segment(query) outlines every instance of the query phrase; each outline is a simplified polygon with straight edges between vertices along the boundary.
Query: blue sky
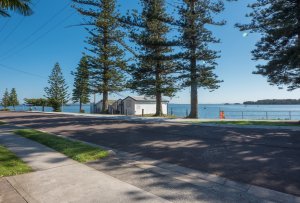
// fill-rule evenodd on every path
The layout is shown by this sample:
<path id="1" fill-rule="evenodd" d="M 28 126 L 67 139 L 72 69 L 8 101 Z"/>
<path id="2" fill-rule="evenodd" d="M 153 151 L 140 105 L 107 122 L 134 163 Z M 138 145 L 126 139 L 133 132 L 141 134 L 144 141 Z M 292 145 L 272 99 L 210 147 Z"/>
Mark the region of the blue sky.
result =
<path id="1" fill-rule="evenodd" d="M 1 96 L 6 88 L 16 88 L 21 102 L 23 98 L 40 97 L 44 96 L 44 89 L 47 85 L 47 79 L 56 61 L 60 63 L 65 77 L 70 89 L 70 94 L 73 83 L 73 76 L 69 73 L 75 69 L 84 51 L 85 44 L 84 41 L 87 34 L 82 27 L 69 27 L 81 22 L 81 16 L 76 13 L 70 6 L 70 1 L 62 0 L 54 0 L 50 1 L 34 0 L 33 4 L 34 15 L 26 17 L 13 13 L 11 18 L 0 18 L 0 93 Z M 246 6 L 254 0 L 239 0 L 241 1 L 230 3 L 226 3 L 226 10 L 217 18 L 227 20 L 227 25 L 212 29 L 216 37 L 220 38 L 222 42 L 214 47 L 221 51 L 221 57 L 218 61 L 219 65 L 215 71 L 223 81 L 219 90 L 212 92 L 200 89 L 199 92 L 199 103 L 213 103 L 242 102 L 247 100 L 270 99 L 274 98 L 281 99 L 285 98 L 300 99 L 300 89 L 289 93 L 286 89 L 280 90 L 275 86 L 270 86 L 262 76 L 251 74 L 255 69 L 256 62 L 251 60 L 251 51 L 259 38 L 258 34 L 252 34 L 247 37 L 243 37 L 243 33 L 234 28 L 234 24 L 238 22 L 246 22 L 250 19 L 245 18 L 245 14 L 249 11 Z M 189 90 L 187 89 L 179 92 L 176 97 L 171 99 L 171 103 L 189 103 Z M 138 8 L 137 0 L 119 0 L 120 10 L 123 12 L 131 8 Z M 111 98 L 117 98 L 117 95 L 111 95 Z M 122 95 L 128 95 L 128 92 L 123 92 Z M 166 1 L 172 3 L 172 0 Z"/>

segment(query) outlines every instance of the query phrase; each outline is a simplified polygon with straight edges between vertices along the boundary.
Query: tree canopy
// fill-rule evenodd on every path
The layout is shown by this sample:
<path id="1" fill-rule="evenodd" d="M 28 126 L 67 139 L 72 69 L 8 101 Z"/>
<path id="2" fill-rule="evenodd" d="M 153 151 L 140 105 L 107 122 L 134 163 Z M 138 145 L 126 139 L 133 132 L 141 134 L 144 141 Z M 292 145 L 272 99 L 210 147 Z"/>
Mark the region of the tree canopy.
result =
<path id="1" fill-rule="evenodd" d="M 172 58 L 172 53 L 173 53 L 171 40 L 168 40 L 170 32 L 170 26 L 167 24 L 171 19 L 166 11 L 166 4 L 165 0 L 154 0 L 150 1 L 146 0 L 140 0 L 143 8 L 141 13 L 135 12 L 130 16 L 123 20 L 129 26 L 131 35 L 130 36 L 137 46 L 136 62 L 132 67 L 131 71 L 132 75 L 132 79 L 130 83 L 131 88 L 142 95 L 151 96 L 156 98 L 156 116 L 160 116 L 163 115 L 162 108 L 162 96 L 173 96 L 178 89 L 175 75 L 178 65 Z"/>
<path id="2" fill-rule="evenodd" d="M 1 105 L 5 108 L 9 107 L 10 105 L 10 96 L 7 88 L 4 93 L 1 101 Z"/>
<path id="3" fill-rule="evenodd" d="M 215 21 L 214 16 L 224 10 L 224 2 L 219 0 L 208 0 L 204 1 L 200 0 L 182 0 L 182 4 L 178 7 L 179 13 L 179 20 L 175 23 L 179 26 L 180 38 L 178 43 L 181 48 L 181 51 L 178 55 L 182 63 L 182 70 L 179 78 L 182 82 L 182 87 L 191 87 L 191 111 L 189 117 L 192 118 L 198 118 L 198 88 L 206 88 L 212 90 L 219 88 L 219 83 L 223 81 L 220 81 L 214 71 L 217 65 L 216 60 L 219 56 L 218 51 L 216 51 L 211 48 L 211 44 L 219 43 L 221 40 L 214 38 L 212 31 L 208 28 L 211 26 L 219 26 L 224 25 L 225 21 Z"/>
<path id="4" fill-rule="evenodd" d="M 90 94 L 89 85 L 89 69 L 88 71 L 89 66 L 88 62 L 88 58 L 87 56 L 83 56 L 81 59 L 79 64 L 75 72 L 73 72 L 71 73 L 75 76 L 74 81 L 72 99 L 74 103 L 79 102 L 80 108 L 79 106 L 80 110 L 78 111 L 82 112 L 82 104 L 85 104 L 89 102 L 89 92 Z"/>
<path id="5" fill-rule="evenodd" d="M 12 89 L 9 96 L 9 101 L 10 99 L 9 103 L 11 107 L 12 105 L 15 110 L 15 106 L 19 105 L 19 103 L 17 93 L 15 88 L 12 88 Z"/>
<path id="6" fill-rule="evenodd" d="M 120 42 L 123 41 L 124 34 L 120 28 L 119 15 L 116 11 L 116 0 L 72 0 L 76 3 L 74 6 L 78 12 L 88 19 L 82 24 L 87 26 L 86 29 L 89 35 L 87 39 L 87 44 L 89 45 L 86 49 L 90 52 L 89 59 L 90 84 L 91 90 L 95 93 L 99 93 L 103 95 L 102 109 L 103 113 L 108 113 L 108 99 L 109 93 L 119 92 L 124 90 L 126 82 L 125 74 L 127 67 L 126 61 L 124 58 L 124 51 L 121 47 Z"/>
<path id="7" fill-rule="evenodd" d="M 293 90 L 300 87 L 300 0 L 256 0 L 258 1 L 249 5 L 252 10 L 247 16 L 251 18 L 251 22 L 248 24 L 237 24 L 237 26 L 242 31 L 249 31 L 253 33 L 261 33 L 261 40 L 256 45 L 256 49 L 252 51 L 254 59 L 260 63 L 257 67 L 257 71 L 253 72 L 256 74 L 260 74 L 267 77 L 270 84 L 280 86 L 287 85 L 289 90 Z"/>
<path id="8" fill-rule="evenodd" d="M 61 107 L 62 105 L 67 103 L 68 101 L 69 94 L 68 93 L 68 87 L 63 76 L 62 71 L 60 67 L 59 63 L 56 63 L 54 67 L 50 76 L 49 77 L 48 82 L 49 86 L 45 88 L 46 97 L 48 100 L 53 109 L 53 111 L 61 111 Z"/>
<path id="9" fill-rule="evenodd" d="M 0 15 L 6 17 L 10 17 L 9 10 L 15 11 L 25 16 L 31 15 L 32 13 L 32 11 L 30 7 L 31 0 L 1 0 L 0 3 Z"/>

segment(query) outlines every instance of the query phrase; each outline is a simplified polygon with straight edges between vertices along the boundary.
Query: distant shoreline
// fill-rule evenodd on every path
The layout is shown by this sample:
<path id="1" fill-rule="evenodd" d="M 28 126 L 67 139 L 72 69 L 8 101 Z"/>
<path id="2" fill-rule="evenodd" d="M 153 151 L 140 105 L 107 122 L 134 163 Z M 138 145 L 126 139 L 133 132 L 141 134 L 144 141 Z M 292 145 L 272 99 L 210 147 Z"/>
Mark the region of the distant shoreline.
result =
<path id="1" fill-rule="evenodd" d="M 298 99 L 267 99 L 265 100 L 251 101 L 247 101 L 242 104 L 246 105 L 300 105 L 300 99 L 296 100 Z"/>

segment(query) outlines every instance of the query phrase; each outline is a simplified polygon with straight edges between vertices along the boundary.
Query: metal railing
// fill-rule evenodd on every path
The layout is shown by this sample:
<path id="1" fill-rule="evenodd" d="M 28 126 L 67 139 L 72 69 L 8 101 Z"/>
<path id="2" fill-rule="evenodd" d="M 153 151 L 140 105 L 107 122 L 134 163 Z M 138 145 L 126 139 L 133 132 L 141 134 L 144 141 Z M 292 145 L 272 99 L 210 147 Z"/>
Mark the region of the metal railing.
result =
<path id="1" fill-rule="evenodd" d="M 224 113 L 225 119 L 249 119 L 268 120 L 299 120 L 300 118 L 300 111 L 223 111 Z"/>

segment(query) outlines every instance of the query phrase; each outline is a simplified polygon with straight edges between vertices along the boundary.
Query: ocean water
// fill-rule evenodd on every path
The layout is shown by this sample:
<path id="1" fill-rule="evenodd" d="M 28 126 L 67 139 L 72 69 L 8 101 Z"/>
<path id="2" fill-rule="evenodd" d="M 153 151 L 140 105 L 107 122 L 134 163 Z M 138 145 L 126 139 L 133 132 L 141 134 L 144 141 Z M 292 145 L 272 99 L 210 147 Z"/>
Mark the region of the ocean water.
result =
<path id="1" fill-rule="evenodd" d="M 296 120 L 300 120 L 300 105 L 234 105 L 212 104 L 199 104 L 199 117 L 206 119 L 214 119 L 219 118 L 219 112 L 223 110 L 225 114 L 225 118 L 232 119 L 271 119 L 290 120 L 288 119 Z M 168 104 L 168 114 L 172 114 L 178 117 L 185 117 L 189 114 L 190 110 L 190 104 Z M 73 104 L 75 105 L 68 105 L 63 107 L 63 112 L 74 112 L 74 113 L 79 111 L 79 105 Z M 16 111 L 27 111 L 30 107 L 22 105 L 16 107 Z M 90 113 L 90 105 L 83 105 L 83 109 L 84 109 L 86 113 Z M 31 107 L 33 111 L 34 110 L 41 111 L 43 107 Z M 52 107 L 45 107 L 45 111 L 52 111 Z"/>
<path id="2" fill-rule="evenodd" d="M 219 118 L 220 111 L 224 111 L 225 118 L 232 119 L 267 119 L 296 120 L 300 120 L 300 105 L 241 105 L 243 104 L 235 105 L 213 104 L 199 104 L 199 117 L 206 119 L 214 119 Z M 185 117 L 189 114 L 190 110 L 190 105 L 186 104 L 169 104 L 168 111 L 169 114 L 173 114 L 179 117 Z"/>

